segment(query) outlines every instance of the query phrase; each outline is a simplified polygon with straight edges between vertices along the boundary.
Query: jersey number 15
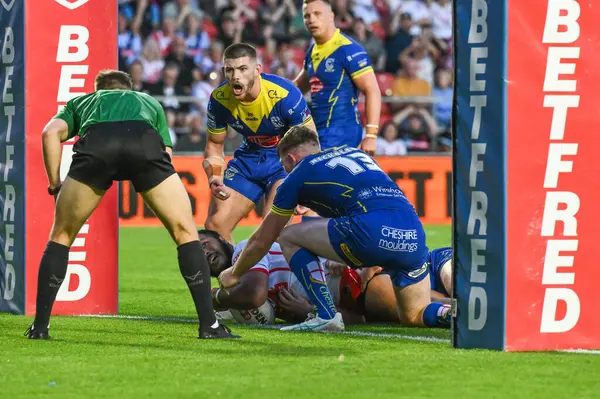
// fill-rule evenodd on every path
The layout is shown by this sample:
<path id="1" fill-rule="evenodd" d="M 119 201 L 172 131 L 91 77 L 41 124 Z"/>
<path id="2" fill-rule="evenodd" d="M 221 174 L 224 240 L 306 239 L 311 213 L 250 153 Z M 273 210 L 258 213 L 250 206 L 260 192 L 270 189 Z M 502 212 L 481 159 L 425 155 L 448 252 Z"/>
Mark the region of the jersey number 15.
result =
<path id="1" fill-rule="evenodd" d="M 333 169 L 340 166 L 346 169 L 354 175 L 356 175 L 366 171 L 366 170 L 377 171 L 384 173 L 382 169 L 376 164 L 374 160 L 364 153 L 358 152 L 353 153 L 333 158 L 326 163 L 327 166 Z"/>

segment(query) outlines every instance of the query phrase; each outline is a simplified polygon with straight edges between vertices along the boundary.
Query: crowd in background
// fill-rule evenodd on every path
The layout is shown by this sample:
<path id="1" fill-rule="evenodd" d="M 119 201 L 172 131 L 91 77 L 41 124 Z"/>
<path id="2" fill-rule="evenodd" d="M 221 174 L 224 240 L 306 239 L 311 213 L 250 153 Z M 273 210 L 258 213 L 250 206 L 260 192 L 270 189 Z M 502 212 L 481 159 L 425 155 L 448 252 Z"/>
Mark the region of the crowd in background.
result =
<path id="1" fill-rule="evenodd" d="M 206 108 L 211 92 L 221 81 L 222 52 L 228 45 L 242 41 L 255 45 L 259 52 L 264 71 L 293 79 L 301 70 L 305 51 L 312 41 L 303 24 L 302 0 L 119 0 L 119 68 L 131 73 L 136 89 L 158 97 L 166 111 L 175 152 L 203 151 L 206 140 Z M 352 37 L 365 48 L 373 63 L 383 97 L 378 154 L 397 156 L 422 152 L 448 152 L 451 148 L 450 129 L 453 91 L 452 54 L 452 0 L 333 0 L 337 27 Z M 242 137 L 230 130 L 225 150 L 231 152 L 239 146 Z M 359 108 L 364 123 L 364 102 L 359 101 Z"/>

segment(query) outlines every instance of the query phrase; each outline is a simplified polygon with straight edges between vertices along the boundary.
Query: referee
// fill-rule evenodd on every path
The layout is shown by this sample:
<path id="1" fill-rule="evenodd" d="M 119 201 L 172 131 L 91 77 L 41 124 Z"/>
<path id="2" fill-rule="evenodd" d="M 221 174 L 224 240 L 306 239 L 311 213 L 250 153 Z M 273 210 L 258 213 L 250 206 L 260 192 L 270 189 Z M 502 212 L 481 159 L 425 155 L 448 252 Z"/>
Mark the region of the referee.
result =
<path id="1" fill-rule="evenodd" d="M 114 70 L 103 70 L 95 78 L 95 92 L 72 99 L 46 126 L 42 134 L 44 164 L 49 181 L 48 192 L 56 201 L 54 220 L 49 241 L 41 259 L 38 277 L 35 320 L 24 334 L 30 339 L 49 339 L 48 329 L 51 311 L 58 291 L 66 275 L 69 249 L 82 226 L 96 208 L 113 181 L 130 180 L 136 190 L 165 226 L 176 244 L 180 271 L 190 290 L 199 317 L 199 339 L 240 338 L 216 320 L 212 305 L 210 271 L 196 228 L 188 195 L 171 162 L 172 146 L 164 112 L 159 102 L 150 96 L 132 90 L 132 81 L 128 74 Z M 74 147 L 73 160 L 67 177 L 61 185 L 59 173 L 62 149 L 61 143 L 75 136 L 80 136 Z"/>

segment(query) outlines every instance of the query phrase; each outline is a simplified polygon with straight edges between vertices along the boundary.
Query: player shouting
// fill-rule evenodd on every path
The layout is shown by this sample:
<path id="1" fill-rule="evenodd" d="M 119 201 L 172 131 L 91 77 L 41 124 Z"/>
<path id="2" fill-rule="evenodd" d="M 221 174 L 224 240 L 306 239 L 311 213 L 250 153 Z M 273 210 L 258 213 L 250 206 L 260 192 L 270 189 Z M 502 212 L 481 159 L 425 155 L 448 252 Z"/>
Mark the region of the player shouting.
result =
<path id="1" fill-rule="evenodd" d="M 290 127 L 304 125 L 316 131 L 310 112 L 301 92 L 291 81 L 277 76 L 261 73 L 261 66 L 258 62 L 255 48 L 247 44 L 241 43 L 232 45 L 225 50 L 223 70 L 227 80 L 213 91 L 208 106 L 208 137 L 203 165 L 206 172 L 212 193 L 217 199 L 205 222 L 206 228 L 216 231 L 227 240 L 231 240 L 231 232 L 240 220 L 248 214 L 259 200 L 266 196 L 266 209 L 270 208 L 277 188 L 286 175 L 279 161 L 276 148 L 281 137 Z M 227 125 L 245 137 L 243 143 L 225 169 L 223 150 Z"/>
<path id="2" fill-rule="evenodd" d="M 171 141 L 163 109 L 155 99 L 145 94 L 133 91 L 131 77 L 120 71 L 105 70 L 99 73 L 95 80 L 95 92 L 72 99 L 45 127 L 42 136 L 44 162 L 49 182 L 48 191 L 56 200 L 55 216 L 49 241 L 41 260 L 38 277 L 35 320 L 25 334 L 31 339 L 49 339 L 48 330 L 51 311 L 58 291 L 66 275 L 69 250 L 82 226 L 96 208 L 113 181 L 131 180 L 136 190 L 168 230 L 177 247 L 180 271 L 192 295 L 199 319 L 199 338 L 238 338 L 216 320 L 212 305 L 209 267 L 197 234 L 188 195 L 171 162 Z M 68 175 L 62 186 L 59 173 L 62 148 L 61 143 L 75 136 L 80 137 L 74 146 L 74 154 Z"/>
<path id="3" fill-rule="evenodd" d="M 381 105 L 381 93 L 369 58 L 364 48 L 351 38 L 336 28 L 331 3 L 327 0 L 304 0 L 303 10 L 304 22 L 314 39 L 306 54 L 302 71 L 294 81 L 304 92 L 311 92 L 311 109 L 318 133 L 322 149 L 347 145 L 360 148 L 371 155 L 375 154 Z M 363 131 L 357 106 L 359 91 L 365 94 L 366 108 L 366 134 L 363 140 Z"/>
<path id="4" fill-rule="evenodd" d="M 246 246 L 233 266 L 221 273 L 220 280 L 224 288 L 234 286 L 243 274 L 263 257 L 277 238 L 288 263 L 316 307 L 316 316 L 300 324 L 283 329 L 290 330 L 339 331 L 344 329 L 344 323 L 334 304 L 322 274 L 317 271 L 318 256 L 357 268 L 361 267 L 380 266 L 391 276 L 399 306 L 400 318 L 403 324 L 432 327 L 450 327 L 450 306 L 437 302 L 431 303 L 427 261 L 429 256 L 424 229 L 415 210 L 398 187 L 365 152 L 349 147 L 335 148 L 321 152 L 317 135 L 308 128 L 295 127 L 289 130 L 278 145 L 278 152 L 285 169 L 289 174 L 278 190 L 271 210 L 257 231 L 250 237 Z M 285 227 L 298 204 L 314 209 L 322 218 Z"/>

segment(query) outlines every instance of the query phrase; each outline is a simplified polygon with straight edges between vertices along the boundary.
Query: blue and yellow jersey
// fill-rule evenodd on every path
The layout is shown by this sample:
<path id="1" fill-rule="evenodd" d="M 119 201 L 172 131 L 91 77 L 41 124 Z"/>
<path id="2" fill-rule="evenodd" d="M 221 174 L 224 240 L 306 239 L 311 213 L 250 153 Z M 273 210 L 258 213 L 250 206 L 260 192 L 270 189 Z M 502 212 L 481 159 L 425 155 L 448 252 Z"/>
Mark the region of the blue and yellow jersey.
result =
<path id="1" fill-rule="evenodd" d="M 337 30 L 333 37 L 325 43 L 320 45 L 315 43 L 308 50 L 304 62 L 304 69 L 307 74 L 311 89 L 311 109 L 317 129 L 353 126 L 361 125 L 357 106 L 359 91 L 351 79 L 373 71 L 370 59 L 363 47 L 346 35 Z"/>
<path id="2" fill-rule="evenodd" d="M 271 211 L 279 216 L 291 216 L 297 204 L 308 207 L 324 217 L 354 216 L 372 211 L 388 209 L 392 210 L 416 212 L 401 190 L 368 154 L 358 149 L 344 146 L 327 150 L 307 157 L 298 164 L 279 187 Z"/>
<path id="3" fill-rule="evenodd" d="M 244 136 L 244 142 L 240 148 L 251 151 L 268 148 L 275 149 L 282 136 L 290 127 L 309 123 L 313 119 L 301 91 L 289 80 L 271 74 L 261 74 L 259 78 L 261 91 L 258 98 L 250 103 L 244 103 L 235 99 L 230 86 L 227 82 L 223 82 L 213 91 L 208 105 L 207 128 L 209 134 L 225 134 L 228 125 Z"/>

